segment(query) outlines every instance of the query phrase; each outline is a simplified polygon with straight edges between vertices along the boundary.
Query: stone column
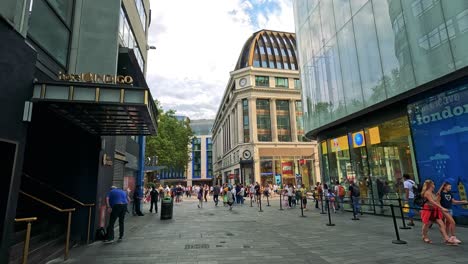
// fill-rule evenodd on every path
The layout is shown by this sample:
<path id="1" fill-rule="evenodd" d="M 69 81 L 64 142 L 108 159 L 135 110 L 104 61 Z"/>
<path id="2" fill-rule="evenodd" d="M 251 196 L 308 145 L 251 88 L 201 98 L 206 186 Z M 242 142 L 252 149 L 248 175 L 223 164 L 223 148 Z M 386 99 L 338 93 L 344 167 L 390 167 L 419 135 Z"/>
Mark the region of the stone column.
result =
<path id="1" fill-rule="evenodd" d="M 278 142 L 278 135 L 277 122 L 276 103 L 276 99 L 272 98 L 270 101 L 270 112 L 271 126 L 272 138 L 272 142 Z"/>
<path id="2" fill-rule="evenodd" d="M 289 102 L 290 115 L 291 133 L 292 142 L 298 142 L 297 127 L 296 120 L 295 101 L 296 100 L 290 99 Z"/>

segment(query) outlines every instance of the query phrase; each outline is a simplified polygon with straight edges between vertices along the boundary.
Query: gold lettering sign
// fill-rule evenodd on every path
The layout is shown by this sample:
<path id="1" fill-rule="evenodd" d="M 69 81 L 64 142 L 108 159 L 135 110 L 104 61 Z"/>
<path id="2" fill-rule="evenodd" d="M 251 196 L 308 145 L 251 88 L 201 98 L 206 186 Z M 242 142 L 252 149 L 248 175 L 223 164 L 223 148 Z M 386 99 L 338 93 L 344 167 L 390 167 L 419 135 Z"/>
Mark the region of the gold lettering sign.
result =
<path id="1" fill-rule="evenodd" d="M 133 79 L 131 76 L 115 75 L 102 74 L 88 73 L 74 74 L 70 74 L 59 72 L 58 77 L 59 80 L 75 82 L 82 82 L 97 83 L 120 84 L 133 85 Z"/>

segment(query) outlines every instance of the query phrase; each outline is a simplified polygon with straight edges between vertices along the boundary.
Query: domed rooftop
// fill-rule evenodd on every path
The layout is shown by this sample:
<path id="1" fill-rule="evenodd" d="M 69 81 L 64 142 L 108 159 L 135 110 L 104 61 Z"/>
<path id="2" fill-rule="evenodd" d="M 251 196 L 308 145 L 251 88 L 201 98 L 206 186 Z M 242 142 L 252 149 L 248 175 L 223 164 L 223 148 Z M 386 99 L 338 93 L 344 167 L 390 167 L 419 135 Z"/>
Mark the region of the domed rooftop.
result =
<path id="1" fill-rule="evenodd" d="M 243 48 L 235 68 L 237 70 L 250 66 L 275 69 L 298 70 L 296 50 L 296 41 L 294 33 L 281 32 L 268 30 L 263 30 L 256 32 L 248 39 Z"/>

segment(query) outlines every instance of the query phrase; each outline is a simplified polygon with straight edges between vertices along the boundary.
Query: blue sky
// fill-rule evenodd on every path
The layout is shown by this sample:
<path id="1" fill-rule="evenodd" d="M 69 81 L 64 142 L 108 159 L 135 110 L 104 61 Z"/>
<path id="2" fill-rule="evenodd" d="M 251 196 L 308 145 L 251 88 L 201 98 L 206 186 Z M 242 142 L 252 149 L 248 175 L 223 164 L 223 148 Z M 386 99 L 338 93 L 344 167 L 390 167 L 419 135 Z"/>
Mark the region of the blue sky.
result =
<path id="1" fill-rule="evenodd" d="M 262 29 L 294 32 L 294 23 L 291 0 L 150 0 L 150 7 L 152 11 L 152 21 L 149 31 L 149 45 L 154 45 L 158 49 L 149 51 L 148 59 L 147 80 L 154 97 L 160 101 L 164 109 L 171 109 L 176 110 L 177 114 L 185 115 L 193 119 L 214 118 L 229 78 L 243 46 L 252 33 Z"/>

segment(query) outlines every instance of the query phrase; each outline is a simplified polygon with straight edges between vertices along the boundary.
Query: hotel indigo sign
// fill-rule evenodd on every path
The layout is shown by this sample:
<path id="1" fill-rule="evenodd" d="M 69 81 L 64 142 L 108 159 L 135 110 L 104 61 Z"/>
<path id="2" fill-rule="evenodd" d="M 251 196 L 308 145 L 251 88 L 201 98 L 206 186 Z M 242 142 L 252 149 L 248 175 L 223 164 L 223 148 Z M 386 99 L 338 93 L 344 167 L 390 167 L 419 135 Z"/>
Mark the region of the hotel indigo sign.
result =
<path id="1" fill-rule="evenodd" d="M 133 78 L 130 76 L 116 75 L 102 74 L 89 73 L 71 74 L 59 72 L 58 76 L 59 80 L 75 82 L 99 83 L 112 84 L 120 84 L 133 85 Z"/>

